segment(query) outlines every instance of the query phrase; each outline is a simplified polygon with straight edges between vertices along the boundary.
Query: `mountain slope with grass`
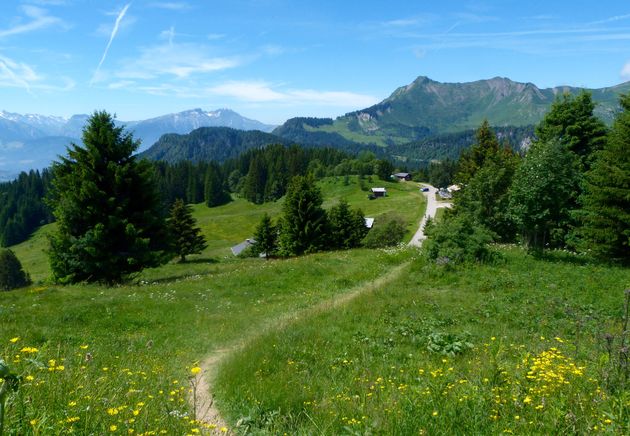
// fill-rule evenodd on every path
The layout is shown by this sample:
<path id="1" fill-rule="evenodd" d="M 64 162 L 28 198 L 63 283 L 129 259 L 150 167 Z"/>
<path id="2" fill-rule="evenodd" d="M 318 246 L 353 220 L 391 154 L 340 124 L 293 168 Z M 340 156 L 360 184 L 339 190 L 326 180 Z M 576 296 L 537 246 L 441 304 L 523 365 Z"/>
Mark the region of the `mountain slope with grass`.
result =
<path id="1" fill-rule="evenodd" d="M 623 289 L 630 280 L 630 270 L 593 263 L 588 258 L 555 251 L 538 260 L 515 248 L 499 248 L 495 263 L 454 266 L 429 263 L 413 248 L 378 250 L 359 249 L 315 254 L 291 259 L 241 259 L 228 255 L 230 245 L 250 235 L 264 213 L 277 217 L 281 202 L 254 205 L 238 200 L 215 209 L 196 204 L 193 213 L 209 242 L 207 250 L 184 263 L 172 263 L 142 272 L 129 283 L 112 288 L 83 284 L 60 286 L 46 282 L 45 233 L 52 225 L 41 227 L 30 240 L 12 248 L 36 283 L 30 287 L 0 294 L 0 357 L 23 378 L 18 392 L 8 396 L 5 423 L 8 434 L 135 433 L 195 434 L 202 431 L 305 434 L 375 433 L 396 434 L 472 432 L 490 434 L 509 431 L 529 434 L 606 432 L 627 435 L 630 423 L 619 351 L 624 305 Z M 412 230 L 423 213 L 422 196 L 414 183 L 387 183 L 390 197 L 369 201 L 356 178 L 319 181 L 327 208 L 342 197 L 376 218 L 392 211 L 401 214 Z M 213 404 L 222 419 L 201 420 L 208 405 L 199 376 L 206 377 L 204 361 L 217 355 L 223 356 L 211 381 Z"/>
<path id="2" fill-rule="evenodd" d="M 410 84 L 399 88 L 383 101 L 371 107 L 347 114 L 329 122 L 318 120 L 292 120 L 283 126 L 278 127 L 274 132 L 289 138 L 316 138 L 320 135 L 325 135 L 338 141 L 349 140 L 354 142 L 384 146 L 406 143 L 447 133 L 454 133 L 477 128 L 485 118 L 495 127 L 522 127 L 537 124 L 548 110 L 556 98 L 566 92 L 573 95 L 583 92 L 582 88 L 566 86 L 542 89 L 531 83 L 522 83 L 499 77 L 467 83 L 441 83 L 421 75 Z M 596 114 L 609 125 L 619 108 L 618 99 L 620 94 L 630 92 L 630 81 L 613 87 L 597 89 L 588 89 L 597 105 Z"/>

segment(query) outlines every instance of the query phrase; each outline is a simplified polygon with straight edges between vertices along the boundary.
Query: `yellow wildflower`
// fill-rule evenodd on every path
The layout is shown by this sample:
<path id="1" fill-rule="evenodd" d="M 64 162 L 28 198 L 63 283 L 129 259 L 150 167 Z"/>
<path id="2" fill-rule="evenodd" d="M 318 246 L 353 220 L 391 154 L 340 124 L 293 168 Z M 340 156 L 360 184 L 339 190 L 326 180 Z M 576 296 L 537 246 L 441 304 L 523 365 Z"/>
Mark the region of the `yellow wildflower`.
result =
<path id="1" fill-rule="evenodd" d="M 197 375 L 200 371 L 201 373 L 201 368 L 198 366 L 192 367 L 190 371 L 192 375 Z"/>
<path id="2" fill-rule="evenodd" d="M 117 425 L 113 424 L 109 427 L 110 432 L 115 432 L 117 429 L 118 428 Z"/>
<path id="3" fill-rule="evenodd" d="M 8 341 L 12 343 L 16 343 L 20 338 L 19 337 L 16 337 L 12 338 Z"/>

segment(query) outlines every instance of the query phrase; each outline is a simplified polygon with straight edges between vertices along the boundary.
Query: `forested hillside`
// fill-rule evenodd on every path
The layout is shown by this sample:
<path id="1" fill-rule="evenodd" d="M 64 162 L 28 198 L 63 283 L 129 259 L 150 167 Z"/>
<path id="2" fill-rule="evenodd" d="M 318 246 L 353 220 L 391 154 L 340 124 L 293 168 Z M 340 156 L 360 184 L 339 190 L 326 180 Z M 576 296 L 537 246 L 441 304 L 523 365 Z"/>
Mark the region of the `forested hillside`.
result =
<path id="1" fill-rule="evenodd" d="M 208 161 L 222 162 L 228 159 L 233 158 L 246 151 L 253 148 L 260 148 L 270 144 L 288 144 L 292 142 L 274 135 L 258 131 L 245 131 L 224 127 L 205 127 L 194 130 L 187 135 L 173 134 L 165 134 L 151 147 L 139 155 L 142 157 L 157 161 L 161 160 L 170 162 L 187 161 L 195 162 Z"/>
<path id="2" fill-rule="evenodd" d="M 52 221 L 52 216 L 47 206 L 43 203 L 42 199 L 50 184 L 51 177 L 48 170 L 38 171 L 22 172 L 17 179 L 11 182 L 0 183 L 0 246 L 11 246 L 28 238 L 33 230 L 41 225 Z"/>

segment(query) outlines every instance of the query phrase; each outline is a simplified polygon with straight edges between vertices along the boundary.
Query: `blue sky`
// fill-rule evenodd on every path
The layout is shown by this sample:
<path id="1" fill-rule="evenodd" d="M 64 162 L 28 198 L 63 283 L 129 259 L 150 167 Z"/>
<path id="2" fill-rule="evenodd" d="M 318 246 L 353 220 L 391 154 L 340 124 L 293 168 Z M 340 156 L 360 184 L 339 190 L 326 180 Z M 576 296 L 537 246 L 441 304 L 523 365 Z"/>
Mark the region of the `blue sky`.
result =
<path id="1" fill-rule="evenodd" d="M 423 75 L 442 82 L 464 82 L 501 76 L 546 87 L 561 85 L 604 87 L 630 80 L 630 1 L 448 1 L 390 0 L 386 1 L 192 0 L 0 0 L 0 108 L 12 112 L 67 116 L 105 108 L 126 122 L 199 107 L 209 110 L 226 107 L 266 123 L 280 123 L 293 116 L 336 116 L 377 103 L 396 89 Z"/>

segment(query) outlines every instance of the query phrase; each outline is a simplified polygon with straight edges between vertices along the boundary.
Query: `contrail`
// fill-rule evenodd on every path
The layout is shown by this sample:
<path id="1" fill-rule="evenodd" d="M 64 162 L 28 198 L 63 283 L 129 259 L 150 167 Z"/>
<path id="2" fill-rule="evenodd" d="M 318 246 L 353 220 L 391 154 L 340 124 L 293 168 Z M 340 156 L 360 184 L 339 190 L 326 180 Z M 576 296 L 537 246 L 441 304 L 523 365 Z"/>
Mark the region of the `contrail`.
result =
<path id="1" fill-rule="evenodd" d="M 109 41 L 107 45 L 100 61 L 98 65 L 90 82 L 90 86 L 92 86 L 99 72 L 101 67 L 105 60 L 111 45 L 119 29 L 120 23 L 124 17 L 128 9 L 131 5 L 131 2 L 124 7 L 118 15 L 111 33 Z"/>

